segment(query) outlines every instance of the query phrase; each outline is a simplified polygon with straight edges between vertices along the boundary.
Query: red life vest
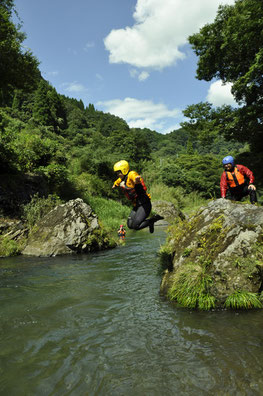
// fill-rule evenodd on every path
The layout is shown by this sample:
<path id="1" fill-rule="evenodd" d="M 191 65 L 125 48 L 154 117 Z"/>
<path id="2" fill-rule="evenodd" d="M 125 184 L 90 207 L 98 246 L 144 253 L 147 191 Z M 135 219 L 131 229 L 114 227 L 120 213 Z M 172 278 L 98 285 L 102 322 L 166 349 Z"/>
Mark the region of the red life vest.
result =
<path id="1" fill-rule="evenodd" d="M 127 185 L 128 174 L 127 174 L 124 179 L 124 182 L 125 186 L 121 186 L 121 189 L 122 187 L 124 193 L 129 200 L 133 201 L 137 198 L 137 194 L 135 188 L 133 187 L 132 189 L 131 187 Z"/>
<path id="2" fill-rule="evenodd" d="M 126 231 L 122 229 L 123 230 L 119 230 L 118 233 L 118 235 L 120 239 L 125 239 Z"/>
<path id="3" fill-rule="evenodd" d="M 245 179 L 244 175 L 240 172 L 238 168 L 235 166 L 233 172 L 225 171 L 226 175 L 227 183 L 231 189 L 239 186 L 240 185 L 244 184 L 245 180 Z"/>
<path id="4" fill-rule="evenodd" d="M 123 188 L 124 193 L 128 199 L 134 202 L 135 202 L 138 195 L 136 191 L 136 188 L 134 187 L 129 186 L 129 183 L 127 184 L 128 175 L 129 173 L 125 176 L 124 181 L 124 186 L 121 185 L 122 190 Z M 146 193 L 147 189 L 147 188 L 142 177 L 140 177 L 140 183 L 142 187 L 144 193 L 150 198 L 150 195 Z"/>

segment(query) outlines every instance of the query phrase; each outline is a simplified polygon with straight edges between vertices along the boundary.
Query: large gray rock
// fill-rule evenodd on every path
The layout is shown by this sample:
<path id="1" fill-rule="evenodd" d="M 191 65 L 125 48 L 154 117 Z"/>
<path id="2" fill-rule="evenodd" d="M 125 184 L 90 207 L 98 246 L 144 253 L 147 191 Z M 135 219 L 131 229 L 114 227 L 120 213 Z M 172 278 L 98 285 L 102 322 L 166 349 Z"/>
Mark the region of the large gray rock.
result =
<path id="1" fill-rule="evenodd" d="M 22 252 L 23 255 L 44 256 L 52 256 L 75 253 L 88 252 L 95 250 L 100 250 L 109 247 L 110 241 L 100 228 L 97 217 L 93 212 L 90 206 L 84 203 L 80 198 L 70 201 L 65 204 L 56 207 L 40 220 L 34 228 L 28 238 L 26 246 Z"/>
<path id="2" fill-rule="evenodd" d="M 184 218 L 185 220 L 185 216 L 180 209 L 176 207 L 173 203 L 166 201 L 162 200 L 152 201 L 152 210 L 158 214 L 164 217 L 164 219 L 162 222 L 160 221 L 156 224 L 166 223 L 170 223 L 173 219 L 178 217 L 183 220 Z"/>
<path id="3" fill-rule="evenodd" d="M 204 285 L 201 292 L 196 292 L 203 297 L 205 293 L 211 297 L 217 306 L 223 306 L 229 296 L 238 297 L 245 293 L 250 298 L 254 297 L 248 293 L 258 294 L 262 291 L 263 279 L 263 232 L 263 208 L 249 204 L 236 203 L 223 199 L 218 199 L 201 208 L 196 214 L 186 221 L 177 223 L 173 228 L 163 252 L 168 252 L 171 260 L 167 270 L 165 271 L 161 286 L 161 292 L 166 295 L 180 296 L 175 288 L 180 288 L 184 278 L 185 284 L 189 286 L 185 293 L 190 295 L 194 289 L 194 284 L 198 284 L 197 280 L 191 283 L 189 279 L 195 276 L 203 280 Z M 198 297 L 196 303 L 198 304 Z"/>

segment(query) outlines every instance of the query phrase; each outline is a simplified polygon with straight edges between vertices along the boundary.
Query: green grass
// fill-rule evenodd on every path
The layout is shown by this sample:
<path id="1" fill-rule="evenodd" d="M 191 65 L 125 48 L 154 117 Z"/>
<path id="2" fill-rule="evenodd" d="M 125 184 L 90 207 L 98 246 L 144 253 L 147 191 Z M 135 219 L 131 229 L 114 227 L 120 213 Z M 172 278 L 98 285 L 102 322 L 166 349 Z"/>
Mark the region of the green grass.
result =
<path id="1" fill-rule="evenodd" d="M 198 192 L 192 192 L 187 195 L 182 187 L 169 187 L 162 183 L 153 183 L 150 187 L 149 191 L 153 200 L 162 200 L 172 202 L 177 208 L 181 209 L 185 213 L 189 214 L 199 209 L 203 205 L 205 205 L 209 200 L 202 198 Z"/>
<path id="2" fill-rule="evenodd" d="M 197 192 L 192 192 L 190 193 L 185 195 L 184 200 L 184 213 L 189 214 L 189 215 L 196 211 L 202 206 L 208 203 L 210 201 L 200 196 L 201 195 Z"/>
<path id="3" fill-rule="evenodd" d="M 258 308 L 262 308 L 262 303 L 261 303 L 259 298 L 256 293 L 253 293 L 245 291 L 236 291 L 227 298 L 224 304 L 226 308 L 239 309 L 247 309 Z"/>
<path id="4" fill-rule="evenodd" d="M 22 217 L 22 218 L 26 223 L 29 228 L 32 229 L 35 224 L 44 216 L 58 205 L 62 204 L 63 202 L 58 196 L 54 194 L 50 194 L 47 198 L 43 197 L 39 197 L 39 195 L 35 194 L 30 202 L 22 207 L 23 212 Z"/>
<path id="5" fill-rule="evenodd" d="M 215 298 L 209 293 L 209 289 L 211 281 L 211 277 L 204 273 L 204 269 L 199 266 L 189 263 L 178 270 L 175 274 L 172 287 L 168 290 L 168 299 L 177 301 L 181 306 L 188 308 L 198 308 L 201 310 L 209 310 L 215 307 Z"/>
<path id="6" fill-rule="evenodd" d="M 17 255 L 20 253 L 20 250 L 17 242 L 9 239 L 10 238 L 5 237 L 1 237 L 0 240 L 0 257 L 16 256 Z"/>
<path id="7" fill-rule="evenodd" d="M 92 196 L 88 196 L 87 199 L 88 203 L 92 208 L 97 215 L 102 224 L 106 231 L 111 233 L 112 235 L 117 234 L 117 230 L 119 229 L 120 224 L 124 224 L 127 230 L 126 223 L 127 219 L 131 210 L 131 208 L 113 200 L 100 197 Z"/>
<path id="8" fill-rule="evenodd" d="M 151 194 L 152 200 L 160 200 L 172 202 L 175 206 L 181 208 L 183 205 L 183 199 L 180 188 L 177 189 L 173 187 L 169 187 L 166 185 L 162 183 L 155 183 L 150 186 L 149 193 Z"/>

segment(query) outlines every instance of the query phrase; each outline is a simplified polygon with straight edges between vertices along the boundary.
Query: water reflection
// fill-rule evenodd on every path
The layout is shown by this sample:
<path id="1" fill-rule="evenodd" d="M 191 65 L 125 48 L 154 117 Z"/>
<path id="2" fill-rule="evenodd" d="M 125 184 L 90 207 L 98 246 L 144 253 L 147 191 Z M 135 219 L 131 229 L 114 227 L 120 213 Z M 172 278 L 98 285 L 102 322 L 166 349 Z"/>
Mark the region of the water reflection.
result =
<path id="1" fill-rule="evenodd" d="M 17 258 L 0 261 L 0 296 L 1 300 L 0 323 L 1 346 L 0 351 L 0 394 L 7 395 L 133 395 L 214 395 L 263 395 L 262 366 L 262 311 L 242 312 L 215 311 L 206 313 L 177 309 L 159 296 L 158 262 L 156 253 L 165 238 L 165 232 L 157 227 L 153 235 L 143 231 L 130 235 L 125 246 L 112 250 L 91 255 L 42 259 Z"/>

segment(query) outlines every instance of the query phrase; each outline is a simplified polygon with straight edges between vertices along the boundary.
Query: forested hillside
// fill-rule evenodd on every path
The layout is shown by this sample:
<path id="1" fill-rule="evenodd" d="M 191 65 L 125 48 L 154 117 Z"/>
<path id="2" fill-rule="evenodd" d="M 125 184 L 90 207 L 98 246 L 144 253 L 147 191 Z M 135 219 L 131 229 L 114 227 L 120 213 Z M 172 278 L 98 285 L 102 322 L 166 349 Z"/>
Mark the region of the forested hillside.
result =
<path id="1" fill-rule="evenodd" d="M 214 23 L 206 26 L 198 33 L 190 38 L 190 42 L 200 59 L 197 78 L 209 80 L 215 76 L 234 83 L 233 92 L 240 103 L 238 110 L 230 107 L 214 108 L 208 103 L 191 104 L 185 111 L 186 121 L 181 128 L 165 135 L 148 129 L 130 128 L 123 119 L 97 110 L 92 103 L 87 106 L 81 101 L 61 95 L 41 75 L 38 68 L 38 61 L 30 51 L 26 51 L 21 47 L 25 36 L 12 21 L 13 0 L 2 0 L 0 7 L 0 76 L 0 145 L 1 189 L 0 200 L 5 201 L 4 192 L 11 190 L 16 196 L 16 190 L 26 177 L 34 175 L 41 177 L 40 195 L 55 194 L 65 200 L 81 195 L 88 202 L 90 197 L 120 198 L 111 188 L 114 178 L 113 163 L 124 158 L 144 176 L 154 199 L 157 185 L 165 185 L 164 191 L 170 187 L 173 196 L 177 198 L 194 192 L 204 198 L 219 197 L 219 180 L 221 172 L 221 160 L 223 156 L 230 154 L 255 171 L 257 187 L 263 183 L 261 167 L 262 147 L 263 98 L 262 94 L 263 46 L 263 6 L 261 1 L 253 0 L 237 1 L 235 6 L 222 6 Z M 218 38 L 220 38 L 222 51 L 217 56 Z M 245 23 L 243 19 L 248 12 L 251 23 Z M 12 208 L 13 213 L 20 213 L 13 208 L 18 204 L 14 200 Z M 4 215 L 5 202 L 0 211 Z M 249 39 L 257 34 L 257 40 Z"/>

